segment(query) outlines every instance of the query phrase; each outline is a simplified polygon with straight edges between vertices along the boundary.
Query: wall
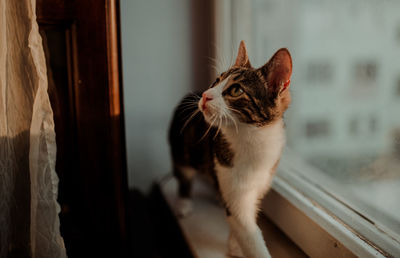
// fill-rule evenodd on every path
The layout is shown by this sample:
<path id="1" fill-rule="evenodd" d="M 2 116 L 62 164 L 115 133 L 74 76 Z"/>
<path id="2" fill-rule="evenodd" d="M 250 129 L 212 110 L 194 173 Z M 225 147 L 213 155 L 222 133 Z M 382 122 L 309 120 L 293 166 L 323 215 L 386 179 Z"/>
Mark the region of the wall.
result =
<path id="1" fill-rule="evenodd" d="M 170 159 L 167 141 L 167 131 L 172 113 L 175 106 L 183 95 L 189 91 L 192 85 L 191 34 L 190 30 L 191 22 L 191 5 L 189 0 L 121 0 L 121 24 L 124 98 L 129 187 L 147 190 L 152 181 L 161 177 L 170 171 Z"/>

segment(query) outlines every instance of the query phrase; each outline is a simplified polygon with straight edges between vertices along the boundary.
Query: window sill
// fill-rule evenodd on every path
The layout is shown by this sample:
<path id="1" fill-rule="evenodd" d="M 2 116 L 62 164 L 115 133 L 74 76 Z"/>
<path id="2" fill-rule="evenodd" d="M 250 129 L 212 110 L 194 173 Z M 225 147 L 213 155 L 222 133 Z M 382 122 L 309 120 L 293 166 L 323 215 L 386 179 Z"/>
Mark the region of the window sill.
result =
<path id="1" fill-rule="evenodd" d="M 397 256 L 400 252 L 398 242 L 383 231 L 374 223 L 344 204 L 334 197 L 311 183 L 299 173 L 294 172 L 295 168 L 287 163 L 288 157 L 284 156 L 281 162 L 278 173 L 274 180 L 271 192 L 266 197 L 263 201 L 262 207 L 264 214 L 268 217 L 308 255 L 312 257 L 388 257 Z M 332 213 L 329 210 L 333 210 L 348 223 L 344 222 Z M 368 239 L 373 239 L 381 248 L 371 242 Z M 364 237 L 358 232 L 363 232 L 368 238 Z M 294 158 L 290 157 L 291 165 Z M 320 202 L 324 204 L 323 208 L 320 204 Z M 329 207 L 328 211 L 324 207 Z"/>
<path id="2" fill-rule="evenodd" d="M 204 258 L 215 257 L 226 257 L 227 246 L 227 242 L 229 231 L 228 225 L 225 218 L 225 212 L 222 206 L 220 205 L 215 192 L 210 186 L 199 180 L 195 180 L 193 192 L 194 211 L 190 216 L 183 218 L 176 218 L 187 243 L 194 257 Z M 303 257 L 307 257 L 299 248 L 268 219 L 264 216 L 260 216 L 258 223 L 263 232 L 264 238 L 268 247 L 272 257 L 290 258 Z M 168 205 L 172 211 L 176 200 L 176 193 L 177 185 L 175 179 L 172 178 L 160 183 L 161 190 Z"/>

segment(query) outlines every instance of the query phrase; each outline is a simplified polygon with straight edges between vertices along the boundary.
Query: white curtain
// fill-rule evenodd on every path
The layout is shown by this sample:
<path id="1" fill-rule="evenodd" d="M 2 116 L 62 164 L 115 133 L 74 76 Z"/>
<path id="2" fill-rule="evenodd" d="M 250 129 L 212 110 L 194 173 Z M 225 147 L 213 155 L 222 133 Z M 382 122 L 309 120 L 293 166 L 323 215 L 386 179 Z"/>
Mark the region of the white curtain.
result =
<path id="1" fill-rule="evenodd" d="M 47 92 L 46 62 L 36 20 L 36 0 L 0 0 L 0 257 L 66 257 L 66 253 L 63 240 L 60 234 L 58 214 L 60 209 L 56 200 L 58 180 L 55 169 L 56 148 L 53 115 Z"/>

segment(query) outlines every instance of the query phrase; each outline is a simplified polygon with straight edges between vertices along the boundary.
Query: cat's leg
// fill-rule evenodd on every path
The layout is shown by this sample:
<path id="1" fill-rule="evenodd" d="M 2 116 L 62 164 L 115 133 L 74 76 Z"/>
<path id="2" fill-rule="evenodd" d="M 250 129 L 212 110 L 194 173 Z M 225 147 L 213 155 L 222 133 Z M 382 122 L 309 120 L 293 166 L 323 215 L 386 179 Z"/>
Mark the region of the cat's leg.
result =
<path id="1" fill-rule="evenodd" d="M 196 171 L 194 168 L 186 166 L 176 166 L 174 169 L 174 175 L 178 182 L 178 197 L 176 205 L 176 212 L 178 216 L 183 217 L 189 215 L 192 211 L 193 207 L 191 199 L 191 195 L 192 183 L 194 177 L 196 173 Z"/>
<path id="2" fill-rule="evenodd" d="M 232 201 L 229 206 L 230 208 L 230 215 L 228 216 L 228 220 L 231 230 L 232 237 L 234 238 L 230 244 L 234 245 L 235 239 L 239 245 L 244 257 L 249 258 L 258 258 L 271 257 L 263 239 L 262 233 L 256 222 L 257 202 L 257 194 L 249 192 L 241 194 L 234 194 L 231 199 Z"/>
<path id="3" fill-rule="evenodd" d="M 244 257 L 243 253 L 239 244 L 237 240 L 232 231 L 231 229 L 230 231 L 228 241 L 228 254 L 230 257 L 241 258 L 239 257 Z"/>

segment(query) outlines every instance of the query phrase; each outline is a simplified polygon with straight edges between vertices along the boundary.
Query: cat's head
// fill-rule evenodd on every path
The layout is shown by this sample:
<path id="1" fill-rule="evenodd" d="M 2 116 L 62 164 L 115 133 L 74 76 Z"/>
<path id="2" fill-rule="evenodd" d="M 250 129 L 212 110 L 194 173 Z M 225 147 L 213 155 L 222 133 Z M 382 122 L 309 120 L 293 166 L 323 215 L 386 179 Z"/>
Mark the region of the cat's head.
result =
<path id="1" fill-rule="evenodd" d="M 248 124 L 260 127 L 270 124 L 281 118 L 291 102 L 291 98 L 289 88 L 292 71 L 292 61 L 289 51 L 285 48 L 279 49 L 266 64 L 261 67 L 256 69 L 252 67 L 249 60 L 244 42 L 241 41 L 237 57 L 234 65 L 229 69 L 221 74 L 208 89 L 203 93 L 198 105 L 204 116 L 207 122 L 214 126 L 227 127 L 235 125 L 238 123 Z"/>

